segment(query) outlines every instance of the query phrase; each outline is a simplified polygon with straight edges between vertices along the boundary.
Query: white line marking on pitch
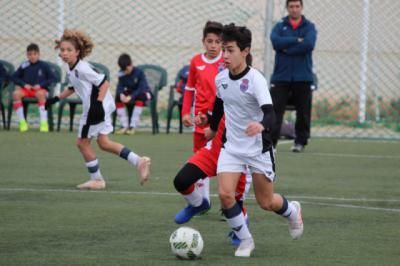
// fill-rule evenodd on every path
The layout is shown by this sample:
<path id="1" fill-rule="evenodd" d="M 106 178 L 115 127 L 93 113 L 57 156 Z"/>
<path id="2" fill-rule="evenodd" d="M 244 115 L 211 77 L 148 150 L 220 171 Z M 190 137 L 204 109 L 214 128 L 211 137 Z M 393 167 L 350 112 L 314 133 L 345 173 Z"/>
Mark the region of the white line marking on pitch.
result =
<path id="1" fill-rule="evenodd" d="M 150 191 L 152 192 L 128 191 L 91 191 L 83 190 L 61 189 L 46 189 L 24 188 L 0 188 L 0 192 L 46 192 L 69 193 L 95 193 L 122 194 L 141 195 L 164 196 L 178 196 L 178 193 L 158 192 Z M 336 204 L 330 203 L 312 202 L 302 201 L 302 203 L 313 205 L 325 206 L 345 208 L 353 208 L 369 210 L 396 212 L 400 213 L 400 209 L 385 208 L 365 206 L 354 205 L 348 204 Z M 312 199 L 323 200 L 346 201 L 362 201 L 374 202 L 372 201 L 381 202 L 399 202 L 400 200 L 394 199 L 385 200 L 383 199 L 355 199 L 327 197 L 318 197 L 296 196 L 288 196 L 288 198 L 293 198 Z M 253 200 L 255 199 L 254 195 L 251 195 L 247 198 Z M 216 194 L 212 194 L 209 196 L 216 198 L 217 196 Z"/>

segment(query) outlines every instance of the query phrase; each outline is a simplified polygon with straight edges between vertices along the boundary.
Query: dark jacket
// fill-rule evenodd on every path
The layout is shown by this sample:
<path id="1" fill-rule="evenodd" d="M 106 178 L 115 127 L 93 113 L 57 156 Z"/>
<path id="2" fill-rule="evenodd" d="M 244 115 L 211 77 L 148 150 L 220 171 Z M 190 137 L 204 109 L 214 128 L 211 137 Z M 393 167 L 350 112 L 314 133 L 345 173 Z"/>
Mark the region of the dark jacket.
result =
<path id="1" fill-rule="evenodd" d="M 314 24 L 308 20 L 303 15 L 301 24 L 294 30 L 289 21 L 288 17 L 283 18 L 283 20 L 275 25 L 270 36 L 273 47 L 276 52 L 275 57 L 274 71 L 271 78 L 271 82 L 313 82 L 313 73 L 312 69 L 313 65 L 312 56 L 312 52 L 315 46 L 317 37 L 317 32 Z M 303 42 L 298 41 L 299 38 L 304 38 Z"/>
<path id="2" fill-rule="evenodd" d="M 150 91 L 144 72 L 140 69 L 136 67 L 134 67 L 131 73 L 127 75 L 123 72 L 121 71 L 119 74 L 119 78 L 117 86 L 117 96 L 118 96 L 122 93 L 126 92 L 134 99 L 138 96 L 143 93 L 149 92 Z"/>
<path id="3" fill-rule="evenodd" d="M 45 62 L 40 60 L 33 64 L 28 61 L 24 62 L 11 77 L 12 81 L 16 84 L 22 87 L 26 84 L 33 86 L 39 84 L 43 88 L 48 90 L 50 85 L 56 82 L 56 79 L 48 64 Z"/>

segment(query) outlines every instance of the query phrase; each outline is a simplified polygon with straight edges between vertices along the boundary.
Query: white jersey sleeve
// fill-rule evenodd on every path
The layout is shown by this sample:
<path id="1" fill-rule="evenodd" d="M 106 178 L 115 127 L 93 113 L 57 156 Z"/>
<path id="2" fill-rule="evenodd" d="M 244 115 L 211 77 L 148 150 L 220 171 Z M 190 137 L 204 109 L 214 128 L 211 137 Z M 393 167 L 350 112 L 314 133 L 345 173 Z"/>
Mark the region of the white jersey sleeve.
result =
<path id="1" fill-rule="evenodd" d="M 81 73 L 79 73 L 83 76 L 81 78 L 86 81 L 96 86 L 97 87 L 101 85 L 101 84 L 105 79 L 105 75 L 97 72 L 94 69 L 90 64 L 86 64 L 85 66 L 87 66 L 82 70 L 85 70 Z"/>
<path id="2" fill-rule="evenodd" d="M 256 99 L 260 107 L 267 104 L 272 104 L 272 99 L 271 97 L 266 79 L 263 77 L 261 73 L 256 70 L 255 71 L 253 88 L 253 92 Z"/>

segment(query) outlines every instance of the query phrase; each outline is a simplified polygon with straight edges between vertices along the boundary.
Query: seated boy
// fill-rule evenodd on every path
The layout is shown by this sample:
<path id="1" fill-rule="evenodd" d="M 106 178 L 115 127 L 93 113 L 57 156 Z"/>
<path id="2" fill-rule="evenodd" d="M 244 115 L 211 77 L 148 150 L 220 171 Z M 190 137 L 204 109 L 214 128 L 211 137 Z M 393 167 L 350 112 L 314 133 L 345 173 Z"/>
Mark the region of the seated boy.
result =
<path id="1" fill-rule="evenodd" d="M 120 55 L 118 62 L 119 68 L 120 66 L 119 78 L 116 91 L 116 101 L 117 115 L 119 120 L 122 125 L 122 128 L 116 131 L 116 134 L 124 134 L 133 135 L 138 124 L 143 107 L 147 101 L 151 99 L 151 94 L 144 72 L 140 69 L 133 66 L 131 58 L 129 55 L 124 53 Z M 128 126 L 128 118 L 125 106 L 127 104 L 133 104 L 134 106 L 133 112 Z"/>
<path id="2" fill-rule="evenodd" d="M 46 97 L 47 97 L 49 87 L 55 80 L 54 76 L 46 62 L 40 60 L 40 52 L 38 44 L 30 43 L 27 48 L 27 56 L 28 60 L 21 64 L 15 73 L 11 77 L 11 79 L 17 87 L 13 93 L 13 107 L 17 115 L 19 122 L 19 128 L 20 132 L 24 132 L 28 130 L 28 125 L 25 119 L 22 101 L 22 98 L 27 97 L 37 97 L 40 116 L 40 132 L 48 132 L 48 122 L 47 111 L 45 108 Z"/>

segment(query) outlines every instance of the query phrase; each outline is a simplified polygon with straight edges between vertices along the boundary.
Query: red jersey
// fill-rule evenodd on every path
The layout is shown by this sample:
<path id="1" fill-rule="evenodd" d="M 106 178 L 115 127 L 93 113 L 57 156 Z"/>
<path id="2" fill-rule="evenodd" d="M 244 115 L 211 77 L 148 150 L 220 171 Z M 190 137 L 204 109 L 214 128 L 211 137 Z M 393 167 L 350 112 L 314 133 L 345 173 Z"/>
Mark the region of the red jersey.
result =
<path id="1" fill-rule="evenodd" d="M 206 114 L 208 110 L 212 110 L 216 95 L 215 76 L 225 68 L 222 53 L 222 51 L 219 56 L 212 60 L 207 59 L 204 54 L 199 54 L 193 57 L 190 64 L 188 80 L 186 86 L 182 111 L 182 115 L 189 114 L 191 109 L 192 101 L 194 105 L 194 115 L 196 115 L 200 112 Z M 194 131 L 200 133 L 204 133 L 203 128 L 201 127 L 195 126 Z M 193 93 L 194 95 L 194 102 L 193 99 Z"/>

